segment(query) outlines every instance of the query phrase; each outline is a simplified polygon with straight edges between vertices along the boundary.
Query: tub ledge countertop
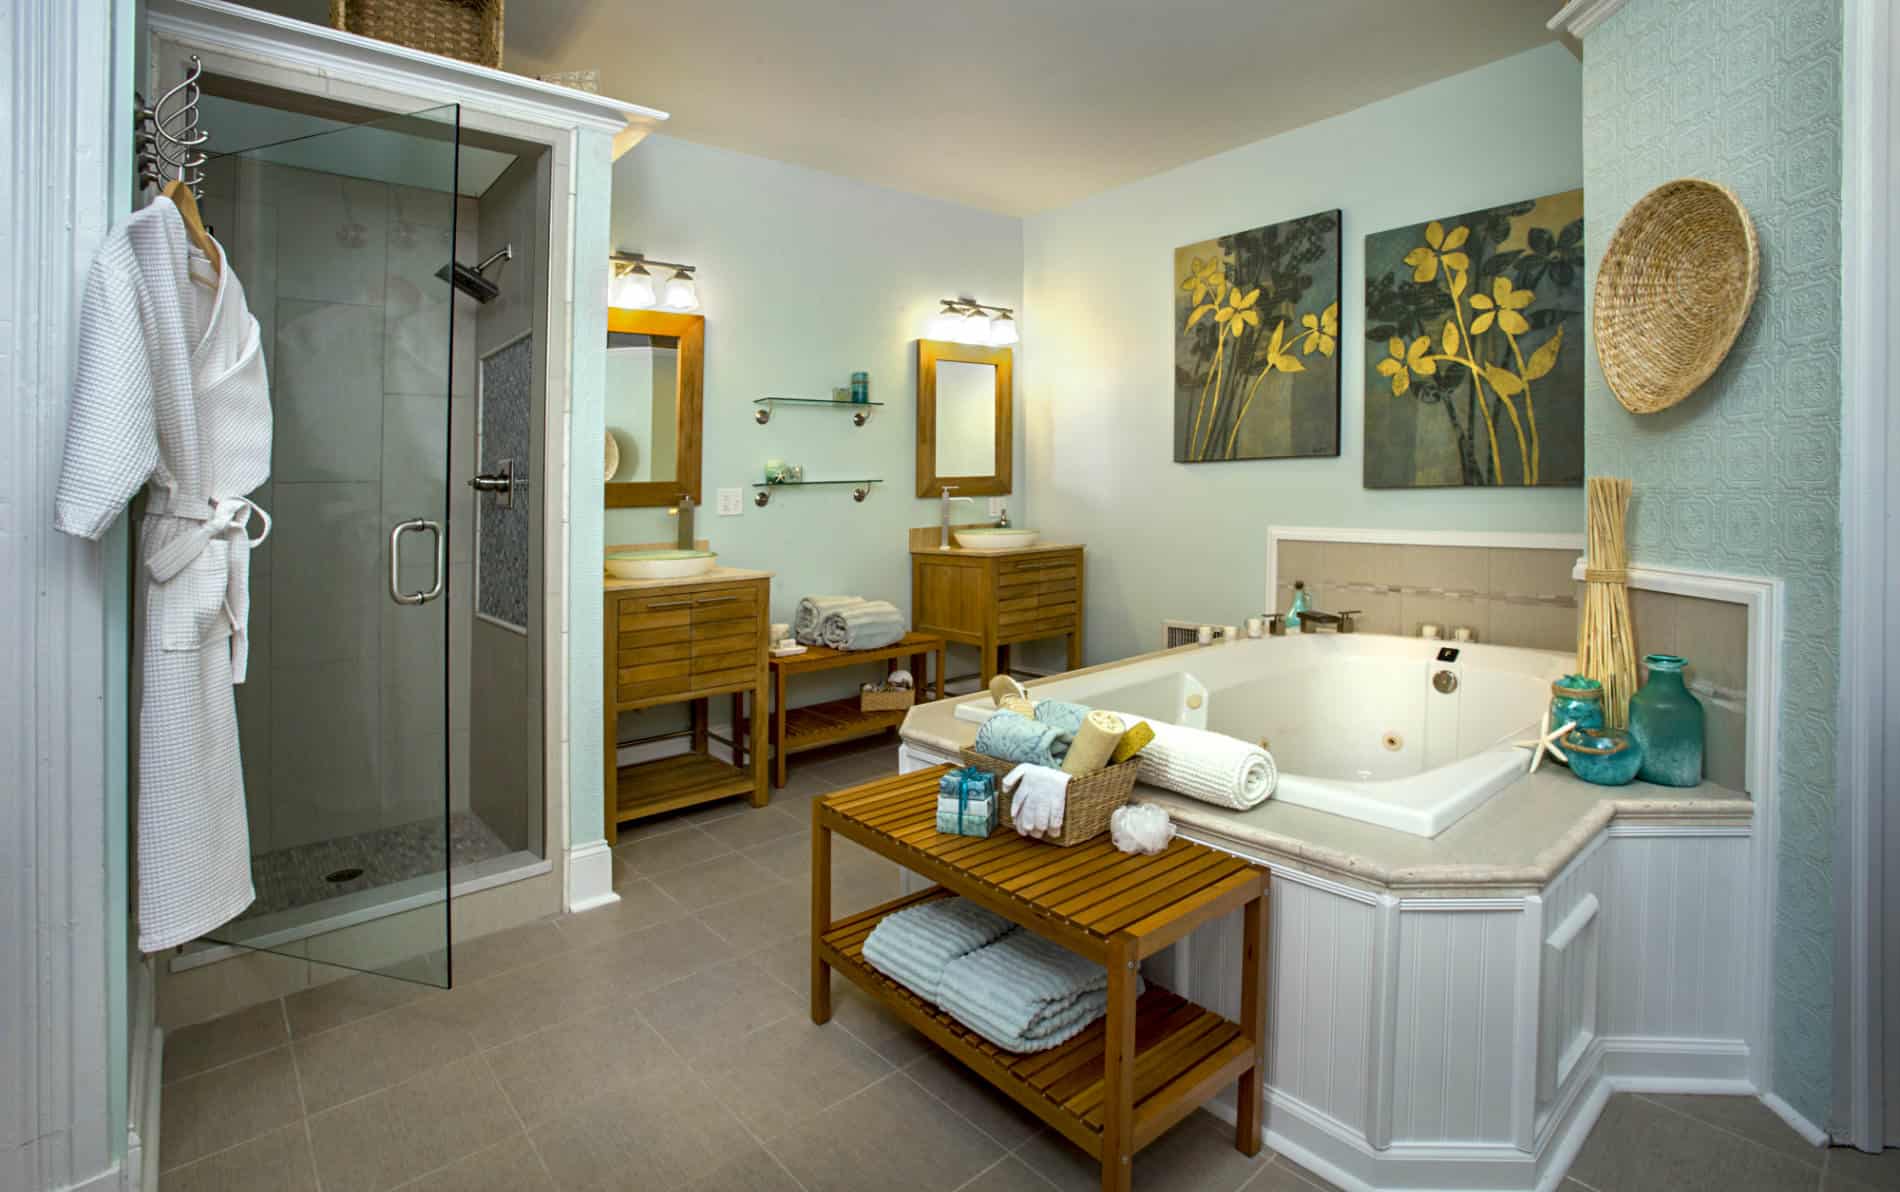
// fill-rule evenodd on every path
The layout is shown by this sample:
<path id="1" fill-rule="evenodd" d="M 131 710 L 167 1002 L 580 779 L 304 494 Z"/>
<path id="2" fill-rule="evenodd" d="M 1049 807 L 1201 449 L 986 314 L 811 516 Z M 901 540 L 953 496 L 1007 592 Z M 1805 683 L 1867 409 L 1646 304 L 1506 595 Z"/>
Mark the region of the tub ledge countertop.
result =
<path id="1" fill-rule="evenodd" d="M 1415 896 L 1480 891 L 1491 895 L 1535 890 L 1544 886 L 1612 821 L 1748 827 L 1754 806 L 1745 795 L 1707 782 L 1695 788 L 1670 788 L 1639 782 L 1618 788 L 1591 786 L 1548 761 L 1534 774 L 1526 774 L 1432 839 L 1270 799 L 1248 812 L 1231 811 L 1143 784 L 1136 787 L 1134 800 L 1164 806 L 1185 836 L 1272 863 L 1277 859 L 1351 885 L 1378 887 Z M 958 699 L 915 706 L 900 729 L 905 743 L 953 757 L 974 741 L 976 726 L 953 716 L 956 703 L 989 699 L 985 693 Z"/>

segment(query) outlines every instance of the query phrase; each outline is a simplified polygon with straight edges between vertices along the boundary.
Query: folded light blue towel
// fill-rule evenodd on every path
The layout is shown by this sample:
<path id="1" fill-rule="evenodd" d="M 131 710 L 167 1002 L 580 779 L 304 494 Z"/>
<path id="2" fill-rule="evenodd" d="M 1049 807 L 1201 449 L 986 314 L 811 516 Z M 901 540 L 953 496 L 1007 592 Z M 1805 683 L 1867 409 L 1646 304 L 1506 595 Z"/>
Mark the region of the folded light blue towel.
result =
<path id="1" fill-rule="evenodd" d="M 891 603 L 884 601 L 864 601 L 829 611 L 820 621 L 818 636 L 823 645 L 840 650 L 870 650 L 890 645 L 902 639 L 906 632 L 906 622 L 902 613 Z"/>
<path id="2" fill-rule="evenodd" d="M 820 644 L 819 629 L 821 623 L 828 614 L 863 602 L 863 597 L 844 595 L 802 597 L 797 605 L 792 626 L 795 639 L 802 644 L 809 645 Z"/>
<path id="3" fill-rule="evenodd" d="M 1018 764 L 1027 763 L 1058 769 L 1072 742 L 1073 733 L 1009 711 L 996 711 L 979 728 L 973 747 L 976 752 Z"/>
<path id="4" fill-rule="evenodd" d="M 1030 932 L 1018 931 L 949 963 L 944 971 L 938 1005 L 959 1021 L 998 1046 L 1014 1052 L 1031 1052 L 1050 1049 L 1072 1038 L 1105 1013 L 1107 1002 L 1106 971 L 1100 966 Z"/>
<path id="5" fill-rule="evenodd" d="M 1034 718 L 1041 723 L 1052 725 L 1073 736 L 1080 731 L 1081 726 L 1091 711 L 1090 707 L 1074 703 L 1056 700 L 1042 700 L 1035 703 Z"/>
<path id="6" fill-rule="evenodd" d="M 884 917 L 865 940 L 861 956 L 874 968 L 932 1002 L 939 1000 L 942 978 L 947 965 L 1015 931 L 1014 923 L 964 898 L 944 898 L 907 908 Z"/>

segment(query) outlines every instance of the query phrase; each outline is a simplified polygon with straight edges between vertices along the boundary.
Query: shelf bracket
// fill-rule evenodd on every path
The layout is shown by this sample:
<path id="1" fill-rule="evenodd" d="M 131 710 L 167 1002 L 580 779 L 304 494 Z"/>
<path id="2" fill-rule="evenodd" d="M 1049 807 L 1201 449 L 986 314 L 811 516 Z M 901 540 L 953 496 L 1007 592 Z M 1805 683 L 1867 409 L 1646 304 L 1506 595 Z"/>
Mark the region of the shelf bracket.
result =
<path id="1" fill-rule="evenodd" d="M 761 425 L 769 423 L 771 419 L 771 414 L 770 407 L 761 405 L 755 411 L 755 422 Z"/>
<path id="2" fill-rule="evenodd" d="M 855 502 L 862 503 L 870 493 L 870 487 L 866 485 L 855 486 L 851 493 Z"/>
<path id="3" fill-rule="evenodd" d="M 767 489 L 759 489 L 755 491 L 754 501 L 756 506 L 762 508 L 768 505 L 770 501 L 770 491 Z"/>

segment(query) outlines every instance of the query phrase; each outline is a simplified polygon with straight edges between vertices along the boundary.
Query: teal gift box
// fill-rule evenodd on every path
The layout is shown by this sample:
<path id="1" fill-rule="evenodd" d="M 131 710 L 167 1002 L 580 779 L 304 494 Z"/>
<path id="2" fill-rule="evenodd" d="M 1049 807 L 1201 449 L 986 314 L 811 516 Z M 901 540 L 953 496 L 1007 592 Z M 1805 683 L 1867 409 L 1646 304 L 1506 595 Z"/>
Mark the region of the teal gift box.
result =
<path id="1" fill-rule="evenodd" d="M 986 837 L 994 831 L 998 822 L 997 792 L 994 776 L 987 771 L 973 767 L 964 767 L 945 774 L 940 778 L 936 825 L 939 832 L 967 836 Z"/>

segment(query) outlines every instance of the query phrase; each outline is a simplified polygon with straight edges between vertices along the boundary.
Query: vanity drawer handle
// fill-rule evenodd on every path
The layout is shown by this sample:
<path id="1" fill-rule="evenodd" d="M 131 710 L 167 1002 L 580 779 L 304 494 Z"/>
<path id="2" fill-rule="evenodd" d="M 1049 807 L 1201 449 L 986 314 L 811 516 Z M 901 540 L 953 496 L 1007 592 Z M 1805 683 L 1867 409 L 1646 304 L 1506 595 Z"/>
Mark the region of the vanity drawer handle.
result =
<path id="1" fill-rule="evenodd" d="M 717 604 L 735 601 L 739 598 L 736 595 L 728 594 L 719 596 L 702 598 L 697 601 L 698 605 L 703 606 Z"/>
<path id="2" fill-rule="evenodd" d="M 647 611 L 656 611 L 691 607 L 692 602 L 688 600 L 675 600 L 677 601 L 654 602 L 645 606 Z"/>

